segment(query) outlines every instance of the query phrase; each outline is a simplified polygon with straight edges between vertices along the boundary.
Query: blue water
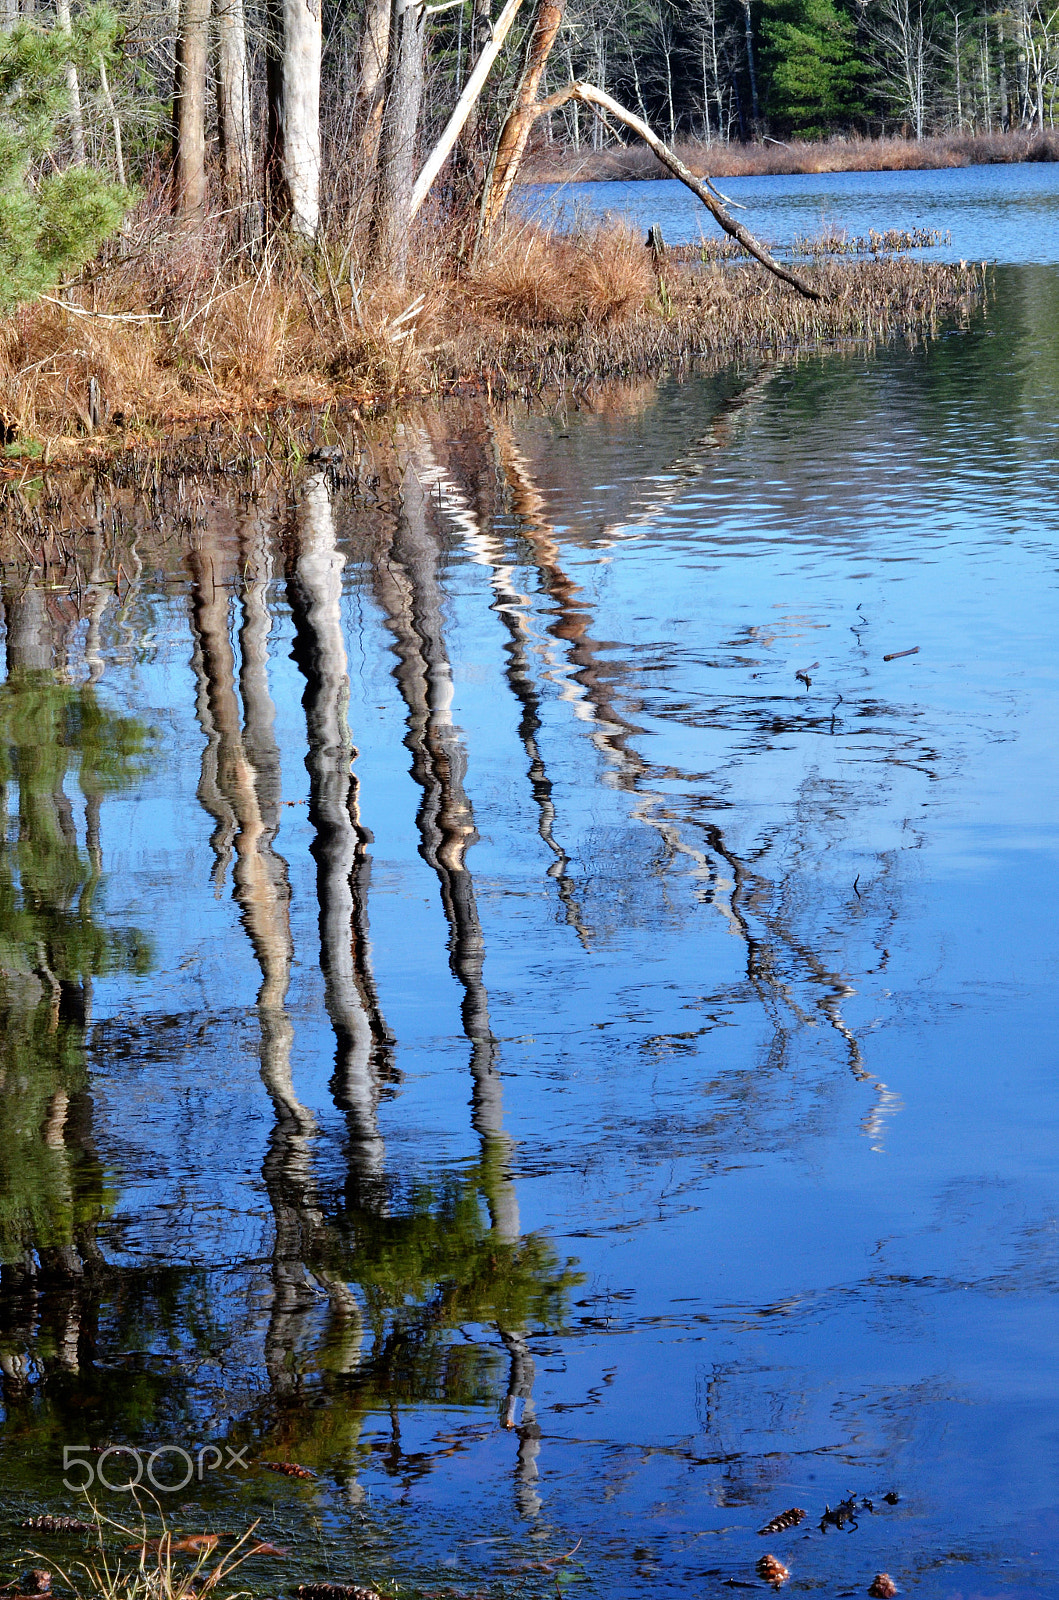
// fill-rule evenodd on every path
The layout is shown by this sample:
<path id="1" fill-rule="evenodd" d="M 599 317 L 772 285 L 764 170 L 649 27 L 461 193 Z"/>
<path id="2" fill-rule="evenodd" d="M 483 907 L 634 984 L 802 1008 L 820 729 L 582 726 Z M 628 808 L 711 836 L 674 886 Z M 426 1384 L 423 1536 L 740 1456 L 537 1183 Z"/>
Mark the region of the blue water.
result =
<path id="1" fill-rule="evenodd" d="M 289 1555 L 251 1557 L 236 1581 L 265 1596 L 310 1578 L 418 1583 L 430 1592 L 554 1594 L 559 1573 L 603 1596 L 700 1595 L 751 1582 L 765 1550 L 789 1564 L 792 1590 L 863 1594 L 877 1570 L 929 1598 L 1059 1594 L 1059 971 L 1059 670 L 1059 274 L 1029 264 L 1000 268 L 989 307 L 965 330 L 864 354 L 852 349 L 604 391 L 583 409 L 525 410 L 456 402 L 362 434 L 359 485 L 304 471 L 293 483 L 172 480 L 156 497 L 71 485 L 42 511 L 74 555 L 5 565 L 0 878 L 0 1352 L 3 1551 L 12 1578 L 34 1549 L 69 1564 L 85 1541 L 18 1528 L 31 1513 L 78 1513 L 81 1478 L 105 1514 L 136 1521 L 122 1484 L 138 1458 L 83 1450 L 134 1446 L 176 1535 L 258 1528 Z M 991 184 L 1038 184 L 1010 260 L 1055 200 L 1055 168 L 990 169 Z M 183 1457 L 213 1445 L 222 1461 L 173 1491 Z M 765 1539 L 755 1530 L 789 1506 L 807 1511 L 800 1527 Z M 820 1524 L 851 1493 L 857 1526 Z M 317 1476 L 291 1479 L 259 1463 L 296 1462 Z"/>
<path id="2" fill-rule="evenodd" d="M 752 232 L 779 248 L 830 229 L 845 230 L 849 236 L 866 237 L 870 230 L 933 228 L 947 237 L 937 247 L 919 253 L 929 259 L 992 261 L 1010 264 L 1053 264 L 1059 261 L 1059 164 L 995 165 L 931 171 L 846 173 L 718 179 L 718 189 L 746 208 L 738 217 Z M 569 225 L 578 215 L 624 217 L 641 227 L 660 226 L 668 243 L 691 243 L 720 233 L 694 195 L 675 179 L 527 186 L 519 195 L 526 211 Z"/>

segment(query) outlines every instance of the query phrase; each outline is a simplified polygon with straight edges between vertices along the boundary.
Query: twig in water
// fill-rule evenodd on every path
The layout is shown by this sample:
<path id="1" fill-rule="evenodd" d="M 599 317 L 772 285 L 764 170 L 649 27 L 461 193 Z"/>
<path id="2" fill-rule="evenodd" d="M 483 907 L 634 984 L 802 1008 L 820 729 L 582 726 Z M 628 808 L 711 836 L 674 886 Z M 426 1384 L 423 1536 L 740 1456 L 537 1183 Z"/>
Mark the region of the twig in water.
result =
<path id="1" fill-rule="evenodd" d="M 919 653 L 919 646 L 909 649 L 884 655 L 883 660 L 887 662 L 909 656 Z"/>

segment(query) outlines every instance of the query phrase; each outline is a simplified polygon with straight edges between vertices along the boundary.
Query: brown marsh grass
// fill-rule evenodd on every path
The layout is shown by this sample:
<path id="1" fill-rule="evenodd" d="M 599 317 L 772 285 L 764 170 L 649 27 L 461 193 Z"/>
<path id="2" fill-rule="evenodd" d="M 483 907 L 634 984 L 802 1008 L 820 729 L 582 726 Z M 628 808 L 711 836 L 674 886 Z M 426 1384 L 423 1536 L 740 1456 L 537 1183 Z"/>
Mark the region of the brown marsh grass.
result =
<path id="1" fill-rule="evenodd" d="M 897 136 L 869 137 L 834 137 L 820 140 L 760 141 L 745 143 L 685 142 L 677 146 L 679 156 L 697 174 L 721 178 L 856 171 L 936 170 L 982 164 L 1003 164 L 1059 160 L 1059 133 L 1053 131 L 1013 130 L 987 133 L 955 133 L 917 140 Z M 648 179 L 669 176 L 645 146 L 618 147 L 594 152 L 553 145 L 539 147 L 523 165 L 522 182 L 543 183 Z"/>
<path id="2" fill-rule="evenodd" d="M 46 462 L 103 455 L 206 419 L 248 419 L 279 407 L 315 406 L 341 400 L 372 404 L 471 387 L 506 392 L 643 374 L 687 360 L 839 340 L 869 340 L 931 331 L 943 317 L 966 317 L 983 294 L 983 270 L 881 255 L 864 262 L 814 258 L 807 272 L 830 298 L 810 303 L 752 263 L 732 261 L 725 248 L 673 251 L 658 264 L 638 233 L 619 223 L 594 224 L 568 236 L 514 221 L 499 232 L 487 256 L 472 270 L 455 265 L 449 240 L 425 227 L 406 288 L 365 275 L 347 248 L 326 243 L 311 260 L 269 249 L 256 261 L 226 250 L 222 221 L 213 218 L 199 238 L 175 227 L 158 202 L 148 200 L 110 254 L 61 291 L 0 321 L 0 418 L 8 460 L 42 454 Z"/>

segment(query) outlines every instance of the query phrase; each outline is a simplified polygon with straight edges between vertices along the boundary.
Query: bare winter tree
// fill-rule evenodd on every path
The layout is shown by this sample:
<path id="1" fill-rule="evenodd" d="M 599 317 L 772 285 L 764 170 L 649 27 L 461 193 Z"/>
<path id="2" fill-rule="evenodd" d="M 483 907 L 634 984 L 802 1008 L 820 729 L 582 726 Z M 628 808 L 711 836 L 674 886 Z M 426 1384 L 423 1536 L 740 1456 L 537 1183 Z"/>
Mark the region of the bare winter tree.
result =
<path id="1" fill-rule="evenodd" d="M 321 0 L 270 0 L 268 11 L 269 33 L 267 58 L 268 120 L 265 166 L 268 213 L 272 227 L 288 227 L 293 234 L 307 240 L 315 239 L 319 227 L 321 160 L 320 119 L 320 86 L 322 47 Z"/>
<path id="2" fill-rule="evenodd" d="M 387 66 L 385 102 L 383 111 L 371 233 L 377 264 L 399 284 L 403 283 L 407 272 L 419 123 L 424 88 L 426 9 L 421 0 L 393 0 Z"/>
<path id="3" fill-rule="evenodd" d="M 175 71 L 173 111 L 175 155 L 173 178 L 174 203 L 177 214 L 190 224 L 200 225 L 204 217 L 207 191 L 205 156 L 205 124 L 208 35 L 210 0 L 181 0 Z"/>
<path id="4" fill-rule="evenodd" d="M 865 31 L 873 47 L 872 53 L 881 91 L 902 117 L 912 125 L 917 140 L 924 138 L 928 105 L 928 75 L 936 50 L 926 24 L 922 0 L 878 0 L 877 4 L 865 12 Z"/>

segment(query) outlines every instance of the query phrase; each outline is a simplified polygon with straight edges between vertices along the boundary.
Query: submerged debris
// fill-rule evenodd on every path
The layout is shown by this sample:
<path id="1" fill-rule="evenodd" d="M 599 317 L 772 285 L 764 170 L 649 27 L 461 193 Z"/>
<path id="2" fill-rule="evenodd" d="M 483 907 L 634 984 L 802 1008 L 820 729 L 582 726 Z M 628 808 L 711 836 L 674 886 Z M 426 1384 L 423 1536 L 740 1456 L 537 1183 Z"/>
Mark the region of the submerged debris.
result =
<path id="1" fill-rule="evenodd" d="M 868 1593 L 875 1600 L 892 1600 L 898 1591 L 896 1583 L 888 1573 L 877 1573 L 868 1589 Z"/>
<path id="2" fill-rule="evenodd" d="M 24 1519 L 19 1526 L 24 1529 L 42 1532 L 85 1533 L 93 1531 L 91 1525 L 77 1518 L 68 1516 L 57 1516 L 46 1513 Z"/>
<path id="3" fill-rule="evenodd" d="M 830 1524 L 840 1530 L 848 1526 L 853 1531 L 859 1526 L 855 1516 L 858 1510 L 857 1497 L 855 1493 L 849 1495 L 833 1509 L 826 1504 L 819 1526 L 821 1532 L 825 1532 Z"/>
<path id="4" fill-rule="evenodd" d="M 788 1508 L 774 1517 L 758 1530 L 760 1535 L 768 1535 L 778 1533 L 797 1526 L 803 1521 L 807 1513 L 803 1508 Z"/>
<path id="5" fill-rule="evenodd" d="M 298 1585 L 294 1592 L 298 1600 L 383 1600 L 377 1591 L 360 1585 L 319 1582 Z"/>
<path id="6" fill-rule="evenodd" d="M 265 1469 L 279 1473 L 289 1477 L 304 1480 L 313 1480 L 318 1476 L 314 1471 L 294 1463 L 286 1462 L 279 1462 L 263 1461 L 256 1464 Z"/>
<path id="7" fill-rule="evenodd" d="M 789 1578 L 790 1574 L 788 1568 L 774 1556 L 769 1553 L 761 1557 L 756 1564 L 756 1570 L 759 1576 L 771 1585 L 774 1589 L 779 1589 Z"/>

